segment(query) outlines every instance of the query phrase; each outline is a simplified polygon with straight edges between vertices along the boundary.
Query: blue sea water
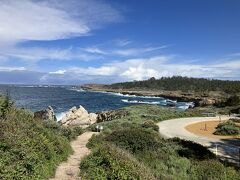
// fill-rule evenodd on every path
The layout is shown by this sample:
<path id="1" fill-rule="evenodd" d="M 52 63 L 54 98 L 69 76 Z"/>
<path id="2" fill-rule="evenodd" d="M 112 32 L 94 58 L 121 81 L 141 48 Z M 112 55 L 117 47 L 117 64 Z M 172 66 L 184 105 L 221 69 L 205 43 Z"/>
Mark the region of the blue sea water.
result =
<path id="1" fill-rule="evenodd" d="M 8 94 L 18 107 L 33 110 L 31 111 L 36 111 L 44 109 L 48 106 L 52 106 L 58 117 L 59 118 L 67 111 L 72 107 L 81 105 L 90 112 L 95 112 L 108 110 L 112 110 L 120 108 L 134 104 L 157 104 L 161 106 L 167 106 L 171 105 L 175 103 L 175 107 L 181 109 L 181 107 L 186 107 L 186 103 L 184 102 L 173 102 L 160 97 L 145 97 L 125 95 L 114 93 L 95 92 L 85 91 L 72 86 L 38 86 L 16 85 L 0 85 L 0 94 Z"/>

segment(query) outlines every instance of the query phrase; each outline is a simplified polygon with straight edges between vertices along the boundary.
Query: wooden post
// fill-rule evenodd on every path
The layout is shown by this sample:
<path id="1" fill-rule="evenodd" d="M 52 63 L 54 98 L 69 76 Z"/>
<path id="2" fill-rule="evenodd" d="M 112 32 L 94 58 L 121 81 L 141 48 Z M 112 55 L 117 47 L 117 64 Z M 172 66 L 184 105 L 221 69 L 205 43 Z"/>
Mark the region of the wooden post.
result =
<path id="1" fill-rule="evenodd" d="M 204 130 L 207 131 L 207 124 L 205 122 L 205 126 Z"/>

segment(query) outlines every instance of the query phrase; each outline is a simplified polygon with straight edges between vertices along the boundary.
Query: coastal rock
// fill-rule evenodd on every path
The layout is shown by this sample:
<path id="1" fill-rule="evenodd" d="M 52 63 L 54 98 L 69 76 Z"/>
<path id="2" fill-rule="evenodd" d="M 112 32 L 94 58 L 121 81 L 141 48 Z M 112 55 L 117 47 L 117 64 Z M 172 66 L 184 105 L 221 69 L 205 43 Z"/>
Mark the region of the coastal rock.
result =
<path id="1" fill-rule="evenodd" d="M 85 108 L 81 106 L 79 108 L 75 107 L 72 107 L 60 121 L 61 124 L 65 126 L 77 126 L 86 127 L 96 122 L 97 116 L 95 113 L 91 113 L 89 114 Z"/>
<path id="2" fill-rule="evenodd" d="M 203 98 L 199 103 L 200 106 L 204 106 L 213 105 L 219 102 L 215 99 L 207 98 Z"/>
<path id="3" fill-rule="evenodd" d="M 129 114 L 128 111 L 124 110 L 123 110 L 119 109 L 121 110 L 105 111 L 97 113 L 97 122 L 112 121 L 110 120 L 122 118 L 127 116 Z"/>
<path id="4" fill-rule="evenodd" d="M 38 111 L 34 113 L 34 118 L 41 119 L 45 121 L 54 121 L 58 120 L 56 118 L 56 116 L 52 107 L 50 106 L 48 106 L 48 108 L 44 110 Z"/>

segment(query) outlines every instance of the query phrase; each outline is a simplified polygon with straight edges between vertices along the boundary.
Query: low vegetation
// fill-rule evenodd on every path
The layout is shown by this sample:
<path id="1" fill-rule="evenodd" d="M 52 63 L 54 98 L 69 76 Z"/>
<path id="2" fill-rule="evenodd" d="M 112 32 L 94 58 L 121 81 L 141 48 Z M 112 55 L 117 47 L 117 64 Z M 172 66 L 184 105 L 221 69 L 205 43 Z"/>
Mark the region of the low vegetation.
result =
<path id="1" fill-rule="evenodd" d="M 229 121 L 221 123 L 216 127 L 216 131 L 213 133 L 216 135 L 240 135 L 240 127 L 233 122 L 232 121 Z"/>
<path id="2" fill-rule="evenodd" d="M 21 110 L 14 107 L 13 103 L 7 102 L 10 99 L 0 98 L 0 115 L 1 113 L 0 124 L 0 179 L 46 179 L 53 175 L 56 167 L 61 161 L 65 160 L 72 151 L 70 145 L 69 141 L 82 132 L 82 130 L 78 128 L 70 129 L 61 127 L 55 122 L 50 122 L 39 119 L 34 119 L 32 113 L 25 110 Z"/>
<path id="3" fill-rule="evenodd" d="M 240 179 L 240 174 L 236 169 L 226 166 L 216 159 L 215 155 L 206 148 L 198 144 L 188 141 L 181 140 L 176 138 L 167 140 L 162 138 L 159 134 L 155 123 L 166 119 L 199 115 L 198 112 L 191 110 L 183 112 L 178 112 L 172 109 L 168 109 L 157 106 L 142 105 L 124 108 L 130 114 L 126 117 L 122 118 L 100 123 L 104 127 L 104 131 L 99 135 L 93 136 L 90 140 L 87 146 L 93 151 L 89 156 L 85 157 L 80 166 L 81 170 L 81 176 L 84 179 Z"/>
<path id="4" fill-rule="evenodd" d="M 82 179 L 134 179 L 132 178 L 139 179 L 155 179 L 153 175 L 151 173 L 150 169 L 145 166 L 140 162 L 132 155 L 125 150 L 121 149 L 116 146 L 112 144 L 104 144 L 94 149 L 90 156 L 82 160 L 81 167 L 81 175 Z"/>
<path id="5" fill-rule="evenodd" d="M 154 124 L 155 123 L 172 118 L 185 117 L 201 116 L 201 112 L 203 112 L 196 109 L 190 109 L 187 111 L 180 111 L 173 109 L 169 108 L 165 108 L 157 105 L 134 105 L 136 106 L 131 106 L 123 108 L 121 111 L 126 111 L 128 115 L 120 118 L 112 119 L 111 121 L 107 121 L 99 123 L 97 124 L 101 125 L 105 128 L 102 130 L 106 132 L 127 127 L 131 127 L 133 128 L 145 126 L 145 128 L 146 128 L 152 124 L 152 129 L 157 128 Z M 96 126 L 96 125 L 93 125 L 89 127 L 90 130 L 94 130 Z"/>

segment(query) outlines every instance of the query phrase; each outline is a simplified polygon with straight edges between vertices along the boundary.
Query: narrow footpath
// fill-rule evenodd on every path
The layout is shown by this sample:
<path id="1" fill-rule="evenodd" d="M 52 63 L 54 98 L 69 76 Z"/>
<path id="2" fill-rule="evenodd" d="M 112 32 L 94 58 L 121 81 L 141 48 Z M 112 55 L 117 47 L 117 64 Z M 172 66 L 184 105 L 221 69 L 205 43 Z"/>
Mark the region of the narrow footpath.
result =
<path id="1" fill-rule="evenodd" d="M 78 178 L 79 172 L 79 166 L 82 158 L 90 153 L 90 151 L 86 146 L 86 145 L 93 134 L 97 134 L 93 132 L 86 132 L 81 135 L 77 137 L 77 139 L 71 142 L 71 146 L 74 152 L 67 160 L 67 161 L 61 163 L 57 168 L 55 173 L 55 177 L 50 179 L 51 180 L 76 180 L 81 178 L 79 176 Z"/>

